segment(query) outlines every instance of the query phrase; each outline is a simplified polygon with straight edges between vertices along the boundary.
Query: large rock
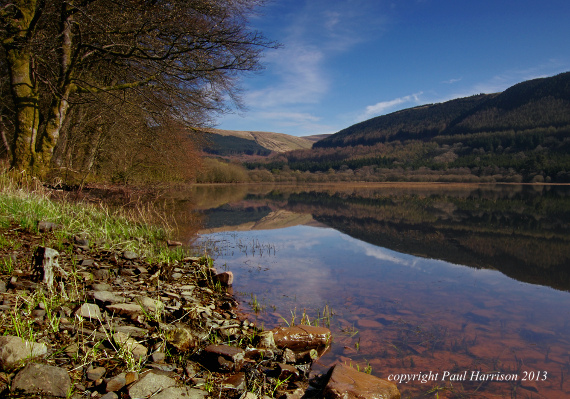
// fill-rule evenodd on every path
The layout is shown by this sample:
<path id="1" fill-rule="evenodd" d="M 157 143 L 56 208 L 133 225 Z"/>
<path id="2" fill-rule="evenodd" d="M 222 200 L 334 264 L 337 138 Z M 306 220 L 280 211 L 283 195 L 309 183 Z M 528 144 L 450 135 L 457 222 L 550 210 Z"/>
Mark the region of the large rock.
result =
<path id="1" fill-rule="evenodd" d="M 45 355 L 47 352 L 47 347 L 45 344 L 28 341 L 26 341 L 19 337 L 15 336 L 4 336 L 0 338 L 0 369 L 10 369 L 19 366 L 24 360 L 34 358 Z"/>
<path id="2" fill-rule="evenodd" d="M 331 341 L 331 334 L 330 330 L 324 327 L 319 327 L 304 325 L 298 325 L 300 326 L 286 327 L 279 327 L 272 330 L 274 341 L 278 348 L 283 349 L 287 348 L 296 351 L 306 351 L 312 349 L 322 349 L 328 347 Z"/>
<path id="3" fill-rule="evenodd" d="M 149 397 L 153 394 L 167 389 L 176 385 L 176 381 L 168 376 L 156 373 L 151 371 L 145 375 L 137 382 L 132 385 L 129 389 L 129 394 L 131 398 L 144 398 Z"/>
<path id="4" fill-rule="evenodd" d="M 91 319 L 100 320 L 102 319 L 102 317 L 100 309 L 98 305 L 90 303 L 84 303 L 75 311 L 75 315 L 84 318 L 91 320 Z"/>
<path id="5" fill-rule="evenodd" d="M 147 348 L 132 338 L 131 338 L 126 334 L 122 332 L 117 332 L 113 334 L 113 339 L 116 344 L 121 348 L 132 354 L 135 360 L 139 360 L 147 355 Z"/>
<path id="6" fill-rule="evenodd" d="M 187 326 L 179 325 L 173 330 L 167 334 L 167 342 L 169 343 L 181 351 L 187 351 L 199 345 L 207 339 L 208 335 L 206 332 L 193 329 Z"/>
<path id="7" fill-rule="evenodd" d="M 330 378 L 323 392 L 324 399 L 400 399 L 400 394 L 396 385 L 390 381 L 360 372 L 348 366 L 338 363 L 329 370 Z"/>
<path id="8" fill-rule="evenodd" d="M 42 364 L 30 363 L 16 375 L 12 383 L 12 391 L 16 392 L 21 391 L 27 394 L 28 396 L 41 394 L 46 395 L 60 397 L 66 397 L 70 394 L 71 381 L 67 371 L 59 367 Z"/>
<path id="9" fill-rule="evenodd" d="M 239 371 L 244 361 L 244 355 L 245 353 L 243 349 L 237 347 L 233 347 L 225 345 L 209 345 L 203 350 L 204 361 L 206 365 L 215 371 L 220 371 L 224 372 L 233 371 Z"/>

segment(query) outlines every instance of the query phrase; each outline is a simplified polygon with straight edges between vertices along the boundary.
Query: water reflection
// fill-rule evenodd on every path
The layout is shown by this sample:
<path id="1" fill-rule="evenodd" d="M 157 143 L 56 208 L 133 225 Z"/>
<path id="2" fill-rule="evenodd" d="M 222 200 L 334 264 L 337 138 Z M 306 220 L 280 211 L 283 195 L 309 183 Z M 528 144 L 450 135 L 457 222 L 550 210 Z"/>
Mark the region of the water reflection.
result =
<path id="1" fill-rule="evenodd" d="M 565 397 L 570 389 L 564 378 L 570 371 L 570 303 L 568 289 L 570 198 L 567 187 L 542 189 L 500 186 L 473 190 L 458 187 L 451 191 L 406 188 L 380 189 L 329 188 L 319 191 L 261 189 L 233 199 L 231 203 L 203 210 L 209 220 L 215 221 L 202 237 L 203 246 L 207 242 L 218 263 L 226 263 L 236 276 L 235 288 L 244 302 L 259 303 L 258 322 L 268 327 L 300 319 L 305 310 L 312 321 L 319 318 L 321 324 L 329 322 L 335 338 L 333 347 L 315 368 L 323 370 L 336 360 L 372 368 L 372 374 L 384 377 L 396 373 L 438 372 L 439 380 L 425 383 L 399 384 L 404 397 L 416 397 L 438 387 L 439 397 L 460 397 L 464 394 L 496 395 L 500 397 Z M 441 380 L 444 371 L 459 373 L 475 371 L 513 373 L 522 379 L 525 371 L 547 372 L 545 381 L 490 382 Z M 322 318 L 326 306 L 335 312 L 331 319 Z"/>

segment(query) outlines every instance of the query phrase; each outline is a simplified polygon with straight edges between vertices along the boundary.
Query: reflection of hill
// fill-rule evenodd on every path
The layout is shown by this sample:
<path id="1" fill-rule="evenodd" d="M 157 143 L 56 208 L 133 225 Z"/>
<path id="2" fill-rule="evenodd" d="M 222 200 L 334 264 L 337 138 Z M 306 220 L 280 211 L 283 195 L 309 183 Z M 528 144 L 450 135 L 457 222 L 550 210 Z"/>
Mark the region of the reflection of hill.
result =
<path id="1" fill-rule="evenodd" d="M 202 230 L 198 233 L 203 234 L 207 234 L 225 231 L 238 231 L 261 230 L 267 230 L 285 228 L 300 225 L 315 224 L 313 218 L 310 214 L 301 214 L 279 209 L 278 211 L 270 212 L 260 219 L 235 225 L 222 225 L 218 227 L 213 227 Z"/>
<path id="2" fill-rule="evenodd" d="M 479 268 L 489 268 L 496 269 L 511 277 L 530 283 L 546 285 L 570 291 L 570 198 L 546 193 L 539 195 L 488 198 L 477 196 L 464 197 L 430 196 L 377 196 L 370 198 L 354 195 L 346 196 L 321 193 L 292 194 L 289 198 L 289 209 L 299 212 L 311 212 L 316 220 L 361 240 L 397 251 L 430 258 L 435 258 Z"/>

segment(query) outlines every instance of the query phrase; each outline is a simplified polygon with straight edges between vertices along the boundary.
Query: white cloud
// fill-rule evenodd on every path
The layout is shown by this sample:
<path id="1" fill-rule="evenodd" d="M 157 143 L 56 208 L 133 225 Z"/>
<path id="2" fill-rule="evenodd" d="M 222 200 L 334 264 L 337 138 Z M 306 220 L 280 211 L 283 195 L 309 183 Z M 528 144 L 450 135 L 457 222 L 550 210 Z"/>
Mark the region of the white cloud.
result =
<path id="1" fill-rule="evenodd" d="M 446 81 L 441 82 L 441 83 L 448 84 L 453 84 L 458 82 L 462 80 L 462 78 L 455 78 L 453 79 L 453 78 Z"/>
<path id="2" fill-rule="evenodd" d="M 420 97 L 424 92 L 419 92 L 417 93 L 397 98 L 392 100 L 379 102 L 373 105 L 367 106 L 365 112 L 361 115 L 359 119 L 362 120 L 370 118 L 376 116 L 381 115 L 386 113 L 386 111 L 391 110 L 398 106 L 404 104 L 409 103 L 420 104 Z"/>
<path id="3" fill-rule="evenodd" d="M 272 69 L 277 81 L 273 84 L 258 90 L 253 90 L 244 97 L 247 106 L 266 108 L 294 104 L 317 103 L 328 90 L 329 84 L 322 69 L 323 53 L 317 49 L 298 43 L 294 43 L 285 48 L 269 53 L 265 61 L 273 65 Z"/>

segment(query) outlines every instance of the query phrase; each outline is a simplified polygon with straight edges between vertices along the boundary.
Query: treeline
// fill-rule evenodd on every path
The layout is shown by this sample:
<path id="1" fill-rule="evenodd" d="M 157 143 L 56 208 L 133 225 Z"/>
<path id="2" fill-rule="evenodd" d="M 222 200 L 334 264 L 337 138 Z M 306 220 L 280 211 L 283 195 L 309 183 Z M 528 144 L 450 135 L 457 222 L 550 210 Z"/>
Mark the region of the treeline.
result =
<path id="1" fill-rule="evenodd" d="M 537 182 L 570 183 L 570 72 L 550 78 L 539 79 L 519 84 L 499 94 L 479 95 L 438 104 L 411 108 L 354 125 L 314 144 L 313 149 L 295 151 L 244 164 L 252 176 L 268 177 L 260 171 L 269 171 L 275 181 L 300 182 L 323 181 L 446 181 L 469 182 Z"/>
<path id="2" fill-rule="evenodd" d="M 204 142 L 202 150 L 208 154 L 223 156 L 242 155 L 240 154 L 267 156 L 272 152 L 270 150 L 260 145 L 256 141 L 233 136 L 228 136 L 216 134 L 204 133 L 203 143 Z"/>

